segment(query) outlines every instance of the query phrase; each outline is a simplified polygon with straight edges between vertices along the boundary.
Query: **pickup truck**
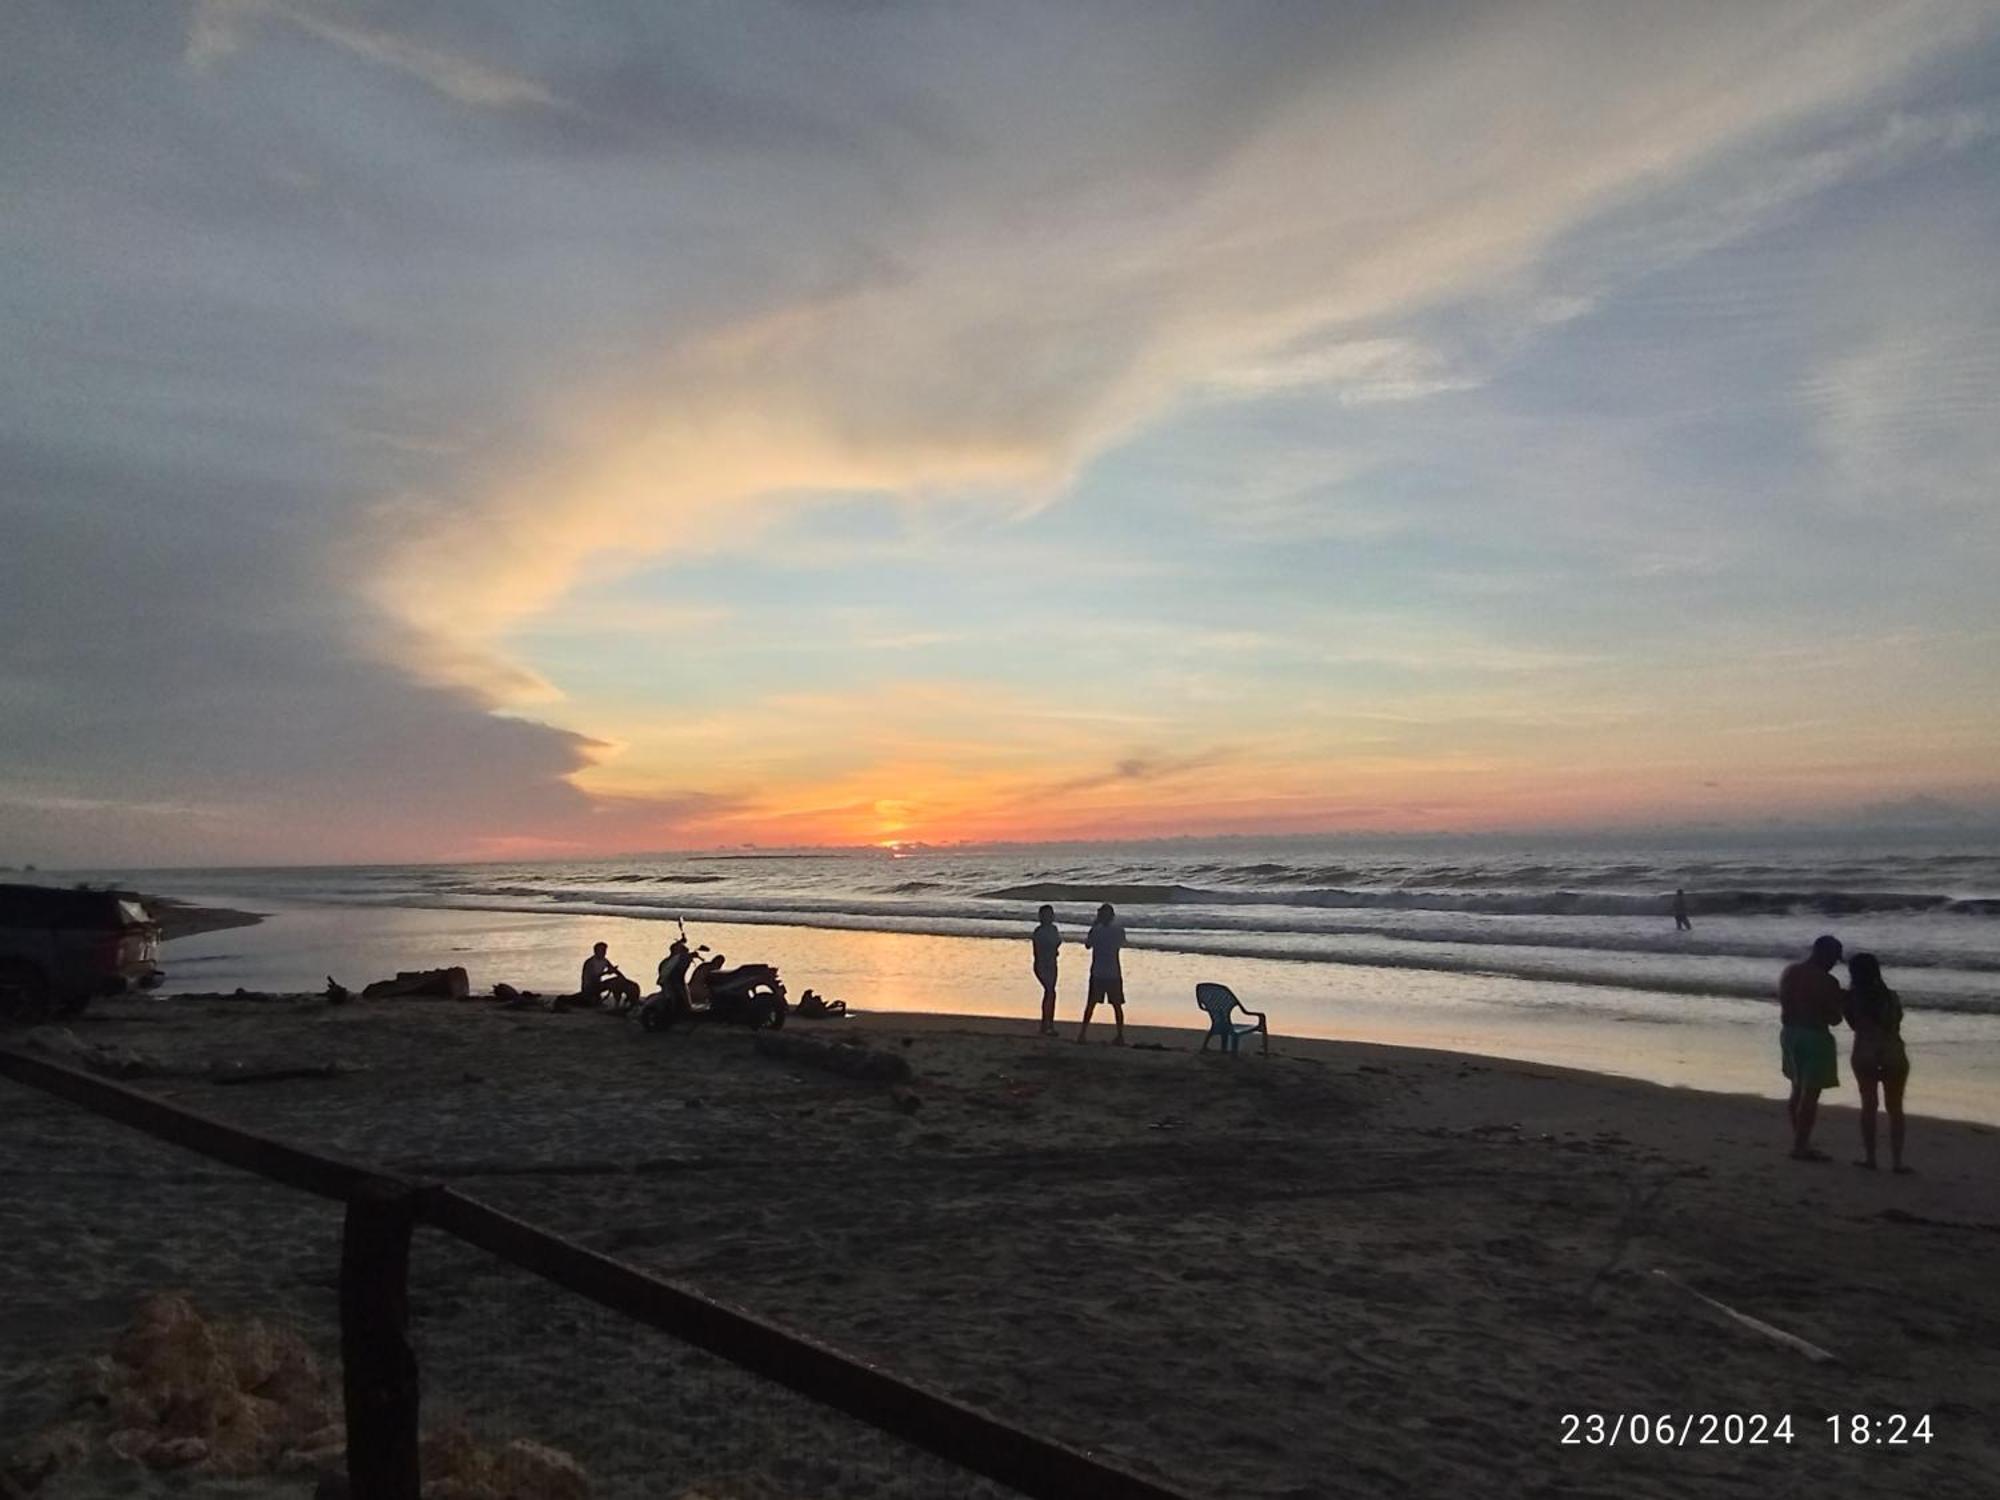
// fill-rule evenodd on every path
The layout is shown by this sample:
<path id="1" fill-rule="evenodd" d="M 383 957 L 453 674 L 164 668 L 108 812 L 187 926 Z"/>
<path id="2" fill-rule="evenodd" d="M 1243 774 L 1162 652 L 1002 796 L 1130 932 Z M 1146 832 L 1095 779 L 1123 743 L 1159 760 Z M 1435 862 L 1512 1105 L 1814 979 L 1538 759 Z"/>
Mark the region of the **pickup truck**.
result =
<path id="1" fill-rule="evenodd" d="M 68 889 L 38 885 L 0 884 L 0 1022 L 26 1023 L 79 1013 L 93 998 L 157 984 L 163 976 L 158 963 L 160 928 L 137 894 L 112 889 Z"/>

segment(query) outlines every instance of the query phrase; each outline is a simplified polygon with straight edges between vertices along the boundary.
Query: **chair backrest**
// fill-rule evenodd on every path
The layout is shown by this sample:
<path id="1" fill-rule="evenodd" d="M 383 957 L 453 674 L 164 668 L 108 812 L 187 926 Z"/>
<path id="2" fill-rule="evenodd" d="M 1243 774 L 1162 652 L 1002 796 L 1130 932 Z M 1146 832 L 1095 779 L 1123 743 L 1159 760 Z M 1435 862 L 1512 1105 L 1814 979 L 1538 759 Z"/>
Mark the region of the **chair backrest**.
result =
<path id="1" fill-rule="evenodd" d="M 1221 1018 L 1231 1014 L 1239 1002 L 1230 989 L 1220 983 L 1202 982 L 1195 986 L 1196 1005 L 1214 1018 Z"/>

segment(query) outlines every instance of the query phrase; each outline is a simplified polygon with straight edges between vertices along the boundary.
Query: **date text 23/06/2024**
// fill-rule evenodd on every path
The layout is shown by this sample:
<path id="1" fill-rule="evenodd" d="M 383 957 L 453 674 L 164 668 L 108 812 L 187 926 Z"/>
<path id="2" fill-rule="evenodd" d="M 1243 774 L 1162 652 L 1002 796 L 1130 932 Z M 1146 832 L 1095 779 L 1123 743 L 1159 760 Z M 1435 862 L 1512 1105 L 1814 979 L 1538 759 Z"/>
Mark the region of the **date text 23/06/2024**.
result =
<path id="1" fill-rule="evenodd" d="M 1790 1413 L 1697 1413 L 1675 1414 L 1622 1413 L 1563 1413 L 1560 1442 L 1567 1446 L 1762 1446 L 1793 1443 L 1800 1430 Z M 1878 1416 L 1859 1412 L 1826 1415 L 1823 1428 L 1837 1446 L 1893 1446 L 1927 1445 L 1933 1440 L 1932 1419 L 1929 1414 L 1888 1413 Z"/>

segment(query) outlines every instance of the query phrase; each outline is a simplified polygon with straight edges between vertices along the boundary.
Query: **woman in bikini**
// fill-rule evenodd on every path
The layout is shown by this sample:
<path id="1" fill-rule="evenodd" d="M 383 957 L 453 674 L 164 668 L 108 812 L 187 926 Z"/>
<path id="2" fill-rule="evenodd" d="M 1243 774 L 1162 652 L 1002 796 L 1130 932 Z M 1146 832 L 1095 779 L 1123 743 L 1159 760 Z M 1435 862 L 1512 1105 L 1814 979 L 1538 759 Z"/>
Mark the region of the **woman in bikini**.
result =
<path id="1" fill-rule="evenodd" d="M 1850 1063 L 1860 1090 L 1862 1105 L 1860 1126 L 1865 1157 L 1855 1165 L 1873 1170 L 1877 1167 L 1877 1125 L 1878 1089 L 1888 1112 L 1892 1171 L 1903 1175 L 1911 1171 L 1903 1162 L 1905 1131 L 1903 1100 L 1910 1065 L 1900 1032 L 1902 1007 L 1895 991 L 1886 986 L 1877 957 L 1870 953 L 1856 953 L 1848 960 L 1849 986 L 1845 999 L 1845 1017 L 1854 1035 Z"/>

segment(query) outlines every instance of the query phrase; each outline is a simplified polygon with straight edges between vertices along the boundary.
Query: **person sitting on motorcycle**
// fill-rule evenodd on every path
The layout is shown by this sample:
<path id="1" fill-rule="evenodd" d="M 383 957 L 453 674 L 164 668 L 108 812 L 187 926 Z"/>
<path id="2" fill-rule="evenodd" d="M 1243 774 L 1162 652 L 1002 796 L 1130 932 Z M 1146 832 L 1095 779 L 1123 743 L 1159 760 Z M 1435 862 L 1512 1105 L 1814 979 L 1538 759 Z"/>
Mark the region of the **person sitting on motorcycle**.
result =
<path id="1" fill-rule="evenodd" d="M 711 1004 L 710 982 L 720 970 L 724 962 L 724 955 L 717 953 L 706 960 L 695 964 L 688 973 L 687 986 L 690 1009 L 698 1011 L 709 1009 Z"/>
<path id="2" fill-rule="evenodd" d="M 640 996 L 640 987 L 624 975 L 607 957 L 607 943 L 599 942 L 593 946 L 592 955 L 583 962 L 582 970 L 581 997 L 585 1004 L 596 1005 L 609 998 L 620 1009 L 637 1002 Z"/>

